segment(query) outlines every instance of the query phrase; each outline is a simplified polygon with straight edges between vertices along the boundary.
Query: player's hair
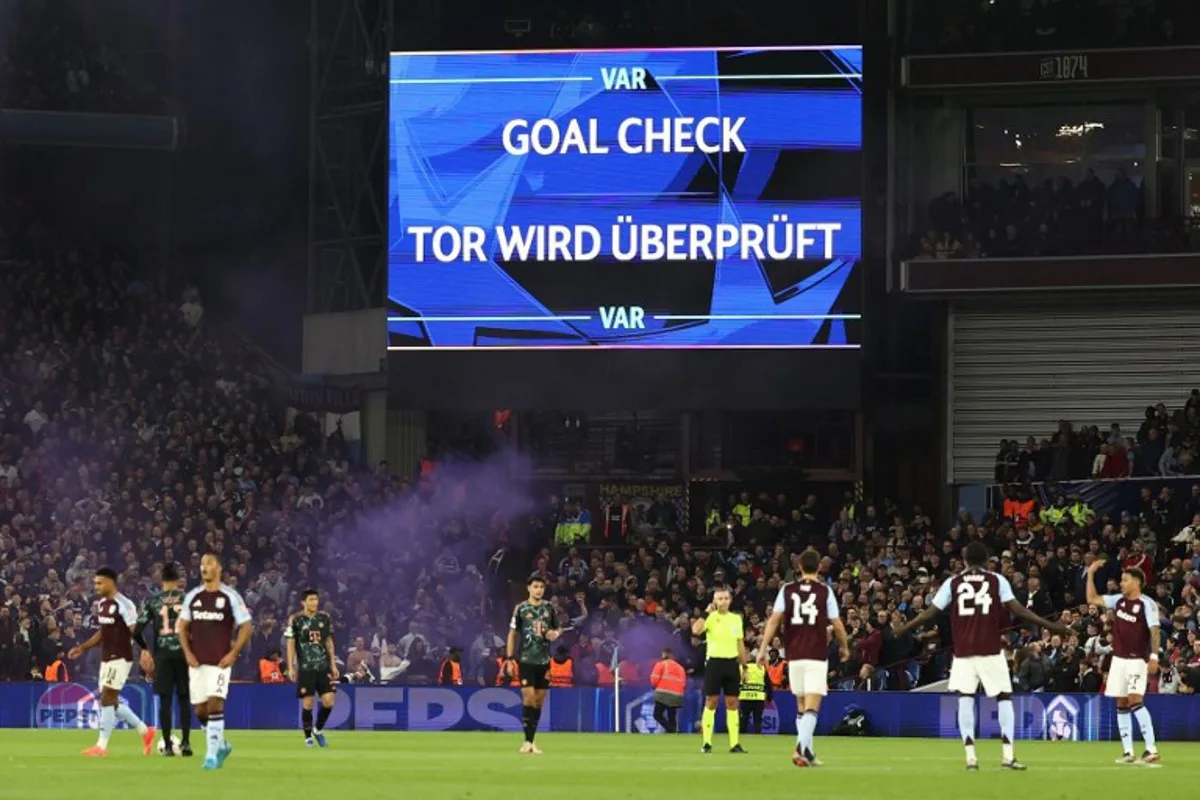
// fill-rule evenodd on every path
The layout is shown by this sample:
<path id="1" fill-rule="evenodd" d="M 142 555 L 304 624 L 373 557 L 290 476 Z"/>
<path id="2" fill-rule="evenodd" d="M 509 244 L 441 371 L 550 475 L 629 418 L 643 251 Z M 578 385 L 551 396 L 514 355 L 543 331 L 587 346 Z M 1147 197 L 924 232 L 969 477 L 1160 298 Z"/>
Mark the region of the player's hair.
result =
<path id="1" fill-rule="evenodd" d="M 178 581 L 180 578 L 180 572 L 178 566 L 174 563 L 167 563 L 162 567 L 161 579 L 164 581 Z"/>
<path id="2" fill-rule="evenodd" d="M 720 593 L 728 593 L 732 595 L 732 590 L 728 585 L 722 584 L 718 584 L 713 589 L 713 593 L 714 597 Z"/>
<path id="3" fill-rule="evenodd" d="M 799 557 L 800 568 L 804 574 L 816 574 L 820 568 L 821 558 L 818 552 L 814 549 L 808 548 L 801 553 Z"/>
<path id="4" fill-rule="evenodd" d="M 211 551 L 205 551 L 201 558 L 211 558 L 221 565 L 221 559 L 215 552 Z"/>
<path id="5" fill-rule="evenodd" d="M 99 568 L 96 572 L 96 576 L 107 578 L 115 582 L 117 581 L 117 574 L 115 570 L 106 566 Z"/>
<path id="6" fill-rule="evenodd" d="M 302 602 L 307 600 L 311 596 L 319 596 L 319 592 L 315 589 L 309 588 L 302 591 L 300 598 Z"/>
<path id="7" fill-rule="evenodd" d="M 989 560 L 989 553 L 987 548 L 981 541 L 972 541 L 965 549 L 965 559 L 968 566 L 973 567 L 982 567 L 986 566 Z"/>
<path id="8" fill-rule="evenodd" d="M 663 658 L 673 658 L 673 651 L 669 648 L 663 648 L 662 653 Z"/>
<path id="9" fill-rule="evenodd" d="M 1140 568 L 1134 567 L 1128 567 L 1122 571 L 1127 574 L 1138 582 L 1140 588 L 1145 586 L 1145 574 Z"/>
<path id="10" fill-rule="evenodd" d="M 532 573 L 527 580 L 527 586 L 531 586 L 536 583 L 540 583 L 544 585 L 546 582 L 543 576 L 539 573 Z"/>

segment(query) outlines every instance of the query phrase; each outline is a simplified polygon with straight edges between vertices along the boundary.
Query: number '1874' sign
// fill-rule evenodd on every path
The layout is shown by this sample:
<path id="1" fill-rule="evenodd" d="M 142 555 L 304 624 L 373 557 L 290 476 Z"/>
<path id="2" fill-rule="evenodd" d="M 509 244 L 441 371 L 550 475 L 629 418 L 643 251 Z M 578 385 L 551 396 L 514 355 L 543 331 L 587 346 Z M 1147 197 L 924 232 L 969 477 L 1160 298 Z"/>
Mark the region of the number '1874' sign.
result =
<path id="1" fill-rule="evenodd" d="M 1088 65 L 1088 56 L 1084 54 L 1065 54 L 1044 57 L 1040 59 L 1039 75 L 1042 80 L 1059 81 L 1088 80 L 1089 76 Z"/>

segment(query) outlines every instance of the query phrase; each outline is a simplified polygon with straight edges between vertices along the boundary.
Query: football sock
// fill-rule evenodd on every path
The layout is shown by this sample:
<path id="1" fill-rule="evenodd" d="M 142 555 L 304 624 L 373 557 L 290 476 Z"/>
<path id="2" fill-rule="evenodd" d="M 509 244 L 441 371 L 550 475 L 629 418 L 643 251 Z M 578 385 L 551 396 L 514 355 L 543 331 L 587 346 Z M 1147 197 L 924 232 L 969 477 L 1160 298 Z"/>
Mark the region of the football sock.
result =
<path id="1" fill-rule="evenodd" d="M 118 705 L 115 709 L 115 714 L 116 718 L 128 725 L 136 729 L 139 734 L 146 734 L 148 727 L 128 706 Z"/>
<path id="2" fill-rule="evenodd" d="M 99 717 L 99 735 L 97 743 L 97 748 L 106 749 L 116 724 L 116 720 L 115 709 L 110 706 L 102 706 Z"/>
<path id="3" fill-rule="evenodd" d="M 535 708 L 525 705 L 522 709 L 522 719 L 525 741 L 528 743 L 533 743 L 535 737 L 536 729 Z"/>
<path id="4" fill-rule="evenodd" d="M 726 709 L 726 717 L 729 739 L 729 743 L 731 748 L 739 745 L 740 731 L 740 722 L 738 709 Z"/>
<path id="5" fill-rule="evenodd" d="M 1136 720 L 1141 731 L 1147 751 L 1156 752 L 1156 739 L 1152 720 L 1148 710 L 1143 704 L 1139 704 L 1130 708 L 1132 715 Z M 1130 739 L 1132 744 L 1132 726 L 1130 732 Z"/>
<path id="6" fill-rule="evenodd" d="M 818 714 L 813 711 L 806 711 L 798 721 L 798 732 L 801 749 L 801 754 L 806 758 L 810 758 L 815 754 L 814 745 L 814 737 L 818 719 Z"/>
<path id="7" fill-rule="evenodd" d="M 302 709 L 302 726 L 305 738 L 308 739 L 312 738 L 313 730 L 313 713 L 311 709 L 304 708 L 306 709 Z"/>
<path id="8" fill-rule="evenodd" d="M 702 717 L 702 729 L 703 743 L 706 745 L 711 745 L 715 723 L 715 710 L 706 707 L 703 712 Z"/>
<path id="9" fill-rule="evenodd" d="M 796 744 L 796 750 L 803 755 L 805 746 L 804 735 L 804 716 L 803 712 L 798 712 L 796 719 L 796 727 L 797 731 Z"/>
<path id="10" fill-rule="evenodd" d="M 171 739 L 172 717 L 172 703 L 173 699 L 171 695 L 163 695 L 159 697 L 160 703 L 160 727 L 163 741 L 169 743 Z"/>
<path id="11" fill-rule="evenodd" d="M 206 754 L 206 759 L 215 759 L 217 754 L 224 742 L 224 720 L 223 713 L 217 714 L 209 714 L 206 726 L 206 743 L 207 747 Z"/>
<path id="12" fill-rule="evenodd" d="M 968 762 L 976 761 L 975 744 L 976 710 L 974 697 L 959 696 L 958 701 L 958 722 L 960 733 L 966 752 L 966 758 Z"/>
<path id="13" fill-rule="evenodd" d="M 1131 715 L 1129 711 L 1118 709 L 1117 714 L 1117 723 L 1124 754 L 1133 754 L 1133 736 Z"/>
<path id="14" fill-rule="evenodd" d="M 328 719 L 331 713 L 332 709 L 322 705 L 317 712 L 316 724 L 315 729 L 318 732 L 323 732 Z"/>
<path id="15" fill-rule="evenodd" d="M 1011 699 L 998 701 L 997 714 L 1002 740 L 1002 757 L 1004 762 L 1010 762 L 1014 760 L 1015 716 L 1014 706 Z"/>

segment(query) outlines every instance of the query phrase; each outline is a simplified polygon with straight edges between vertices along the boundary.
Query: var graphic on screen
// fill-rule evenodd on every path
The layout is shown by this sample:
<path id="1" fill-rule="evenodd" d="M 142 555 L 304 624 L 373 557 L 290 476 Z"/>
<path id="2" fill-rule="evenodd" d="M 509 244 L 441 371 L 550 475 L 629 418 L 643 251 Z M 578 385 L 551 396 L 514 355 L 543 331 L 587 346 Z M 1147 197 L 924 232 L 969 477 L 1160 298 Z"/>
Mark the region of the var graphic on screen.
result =
<path id="1" fill-rule="evenodd" d="M 389 348 L 395 350 L 496 348 L 856 348 L 861 343 L 861 284 L 856 268 L 861 252 L 862 125 L 861 118 L 862 51 L 858 47 L 391 54 L 389 132 Z"/>

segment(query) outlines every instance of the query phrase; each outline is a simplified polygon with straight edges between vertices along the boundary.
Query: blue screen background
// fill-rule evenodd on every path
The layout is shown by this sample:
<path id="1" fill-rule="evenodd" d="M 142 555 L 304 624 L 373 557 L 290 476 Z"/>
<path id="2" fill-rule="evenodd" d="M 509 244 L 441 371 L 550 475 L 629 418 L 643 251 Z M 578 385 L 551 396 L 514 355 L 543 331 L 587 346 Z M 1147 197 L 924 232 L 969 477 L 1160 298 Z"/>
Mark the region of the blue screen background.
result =
<path id="1" fill-rule="evenodd" d="M 862 52 L 858 47 L 725 50 L 577 51 L 498 53 L 392 54 L 390 72 L 388 234 L 389 349 L 623 347 L 691 348 L 856 347 L 860 344 L 861 283 L 856 268 L 861 255 Z M 617 262 L 604 253 L 595 261 L 500 263 L 489 236 L 490 263 L 450 263 L 415 259 L 415 237 L 404 234 L 407 226 L 595 225 L 605 236 L 619 215 L 631 215 L 639 224 L 754 222 L 765 225 L 781 212 L 793 222 L 840 222 L 833 259 L 761 263 L 756 259 L 727 258 L 713 262 Z M 626 117 L 673 118 L 683 116 L 747 117 L 740 134 L 747 153 L 629 155 L 616 148 L 616 129 Z M 512 118 L 599 121 L 608 154 L 511 155 L 502 148 L 502 128 Z M 605 90 L 600 68 L 644 67 L 651 78 L 646 90 Z M 646 328 L 606 330 L 598 310 L 601 306 L 643 306 Z M 705 319 L 665 320 L 661 316 L 699 316 Z"/>

